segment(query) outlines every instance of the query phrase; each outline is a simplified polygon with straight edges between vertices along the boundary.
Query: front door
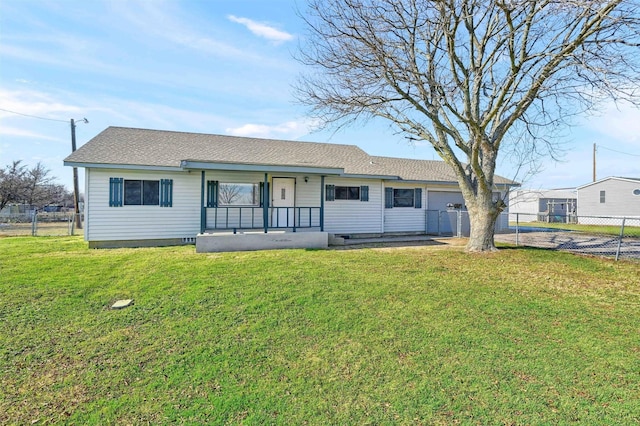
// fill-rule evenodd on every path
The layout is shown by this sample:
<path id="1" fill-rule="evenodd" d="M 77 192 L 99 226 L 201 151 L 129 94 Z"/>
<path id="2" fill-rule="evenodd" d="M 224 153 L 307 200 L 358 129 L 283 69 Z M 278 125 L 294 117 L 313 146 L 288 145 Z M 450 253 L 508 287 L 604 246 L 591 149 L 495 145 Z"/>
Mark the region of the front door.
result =
<path id="1" fill-rule="evenodd" d="M 273 178 L 272 183 L 273 187 L 271 204 L 272 208 L 271 226 L 281 228 L 292 228 L 295 224 L 294 219 L 295 221 L 295 178 Z"/>

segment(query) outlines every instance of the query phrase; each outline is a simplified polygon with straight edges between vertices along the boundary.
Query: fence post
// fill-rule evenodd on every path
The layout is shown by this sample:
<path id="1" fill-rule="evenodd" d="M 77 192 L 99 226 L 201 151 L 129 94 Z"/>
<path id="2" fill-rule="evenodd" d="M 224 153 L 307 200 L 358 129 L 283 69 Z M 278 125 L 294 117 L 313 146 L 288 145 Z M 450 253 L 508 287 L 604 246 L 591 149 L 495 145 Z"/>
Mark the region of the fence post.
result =
<path id="1" fill-rule="evenodd" d="M 429 230 L 428 229 L 428 211 L 425 207 L 424 213 L 425 211 L 424 224 L 424 230 L 425 234 L 428 234 Z"/>
<path id="2" fill-rule="evenodd" d="M 516 241 L 515 240 L 516 246 L 519 246 L 519 213 L 516 213 L 516 237 L 515 235 Z"/>
<path id="3" fill-rule="evenodd" d="M 34 211 L 32 218 L 32 236 L 37 236 L 37 212 Z"/>
<path id="4" fill-rule="evenodd" d="M 619 256 L 621 247 L 622 240 L 624 235 L 625 222 L 626 218 L 624 217 L 623 216 L 621 227 L 620 234 L 617 247 L 615 259 L 617 261 L 619 260 Z"/>
<path id="5" fill-rule="evenodd" d="M 75 223 L 77 215 L 75 214 L 74 213 L 70 219 L 70 235 L 73 236 L 75 235 Z"/>

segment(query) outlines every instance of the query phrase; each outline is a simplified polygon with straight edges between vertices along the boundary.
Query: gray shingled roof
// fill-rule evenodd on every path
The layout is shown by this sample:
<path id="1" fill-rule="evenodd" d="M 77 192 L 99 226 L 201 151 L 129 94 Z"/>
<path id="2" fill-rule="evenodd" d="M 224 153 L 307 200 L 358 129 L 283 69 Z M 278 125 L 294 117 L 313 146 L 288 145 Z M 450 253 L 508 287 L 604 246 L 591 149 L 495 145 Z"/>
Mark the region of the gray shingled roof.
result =
<path id="1" fill-rule="evenodd" d="M 452 169 L 441 161 L 417 160 L 371 156 L 355 145 L 288 141 L 193 133 L 114 127 L 109 127 L 96 136 L 65 159 L 65 163 L 82 166 L 108 165 L 119 165 L 165 167 L 180 167 L 183 160 L 208 163 L 221 163 L 344 169 L 344 174 L 386 176 L 416 181 L 456 182 Z M 510 184 L 514 182 L 497 176 L 494 182 Z"/>

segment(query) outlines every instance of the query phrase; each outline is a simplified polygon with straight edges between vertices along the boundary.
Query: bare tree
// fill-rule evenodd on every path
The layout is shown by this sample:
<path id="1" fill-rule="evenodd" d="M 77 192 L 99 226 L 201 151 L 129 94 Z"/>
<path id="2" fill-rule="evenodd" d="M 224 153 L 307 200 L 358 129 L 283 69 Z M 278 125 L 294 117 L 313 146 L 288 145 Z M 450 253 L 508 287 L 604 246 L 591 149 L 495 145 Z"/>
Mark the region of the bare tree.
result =
<path id="1" fill-rule="evenodd" d="M 27 170 L 26 165 L 21 164 L 20 160 L 13 161 L 11 165 L 7 165 L 4 169 L 0 169 L 0 210 L 10 203 L 15 202 L 22 202 L 24 197 L 24 190 L 25 186 L 24 181 Z"/>
<path id="2" fill-rule="evenodd" d="M 24 184 L 24 202 L 32 206 L 41 207 L 52 202 L 50 196 L 49 186 L 54 179 L 49 176 L 50 170 L 46 168 L 39 161 L 34 167 L 30 169 L 25 173 Z"/>
<path id="3" fill-rule="evenodd" d="M 411 139 L 428 141 L 442 158 L 455 172 L 470 215 L 471 233 L 467 247 L 468 251 L 495 251 L 494 236 L 495 221 L 506 205 L 492 196 L 498 154 L 511 142 L 530 154 L 553 155 L 555 146 L 544 136 L 551 130 L 569 123 L 568 118 L 592 109 L 602 100 L 629 101 L 639 105 L 640 69 L 638 60 L 640 8 L 637 0 L 311 0 L 304 18 L 309 33 L 298 55 L 301 62 L 310 67 L 296 85 L 297 97 L 324 126 L 341 126 L 376 117 L 386 120 Z"/>
<path id="4" fill-rule="evenodd" d="M 232 184 L 221 184 L 219 187 L 219 200 L 220 204 L 225 205 L 231 205 L 240 197 L 241 193 L 241 189 L 240 185 Z"/>
<path id="5" fill-rule="evenodd" d="M 21 160 L 13 161 L 11 165 L 7 165 L 4 169 L 0 169 L 0 211 L 9 203 L 22 203 L 37 207 L 41 207 L 56 201 L 62 197 L 60 192 L 64 191 L 64 186 L 53 184 L 54 178 L 49 176 L 50 171 L 43 166 L 40 162 L 30 169 L 23 165 Z"/>

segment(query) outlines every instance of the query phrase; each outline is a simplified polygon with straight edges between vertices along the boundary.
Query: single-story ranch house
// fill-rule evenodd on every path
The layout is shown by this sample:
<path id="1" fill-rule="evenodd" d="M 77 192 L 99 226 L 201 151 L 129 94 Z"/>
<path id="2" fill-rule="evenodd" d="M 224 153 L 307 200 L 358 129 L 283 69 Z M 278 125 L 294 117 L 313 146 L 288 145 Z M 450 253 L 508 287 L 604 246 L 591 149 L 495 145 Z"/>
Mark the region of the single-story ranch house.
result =
<path id="1" fill-rule="evenodd" d="M 65 159 L 65 166 L 85 167 L 85 238 L 92 247 L 110 247 L 199 243 L 200 238 L 223 235 L 246 244 L 208 247 L 215 251 L 295 246 L 326 247 L 329 236 L 347 237 L 404 233 L 429 233 L 446 234 L 448 225 L 441 222 L 439 215 L 429 216 L 428 211 L 464 210 L 464 202 L 453 172 L 444 162 L 371 156 L 356 146 L 325 143 L 314 143 L 115 127 L 109 127 Z M 505 197 L 513 181 L 495 176 L 496 196 Z M 266 247 L 258 240 L 241 239 L 242 235 L 256 237 L 268 235 L 271 241 Z"/>

